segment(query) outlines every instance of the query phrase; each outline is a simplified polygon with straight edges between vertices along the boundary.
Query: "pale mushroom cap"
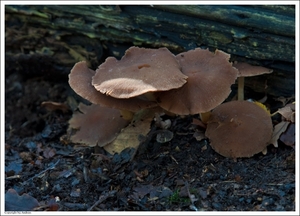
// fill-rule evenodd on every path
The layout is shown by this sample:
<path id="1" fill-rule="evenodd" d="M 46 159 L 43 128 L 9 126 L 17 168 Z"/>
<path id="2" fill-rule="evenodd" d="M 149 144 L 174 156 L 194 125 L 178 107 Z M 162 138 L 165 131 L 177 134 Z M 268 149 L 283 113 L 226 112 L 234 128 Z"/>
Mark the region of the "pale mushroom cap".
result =
<path id="1" fill-rule="evenodd" d="M 237 68 L 238 70 L 238 77 L 246 77 L 255 76 L 263 74 L 268 74 L 274 72 L 272 71 L 274 70 L 270 69 L 260 66 L 254 66 L 244 62 L 235 62 L 234 64 L 233 62 L 233 67 Z"/>
<path id="2" fill-rule="evenodd" d="M 140 48 L 136 47 L 130 47 L 125 53 L 121 60 L 118 60 L 113 57 L 108 57 L 104 63 L 99 66 L 93 79 L 92 83 L 95 88 L 102 93 L 117 98 L 129 98 L 138 96 L 148 92 L 163 91 L 178 88 L 186 83 L 186 76 L 180 71 L 180 67 L 175 57 L 167 48 L 153 49 Z"/>
<path id="3" fill-rule="evenodd" d="M 271 138 L 273 129 L 270 115 L 263 109 L 254 103 L 246 101 L 233 101 L 222 104 L 214 109 L 208 122 L 205 135 L 210 139 L 210 144 L 215 151 L 223 156 L 231 158 L 250 157 L 264 150 Z"/>
<path id="4" fill-rule="evenodd" d="M 90 146 L 94 146 L 98 145 L 101 147 L 111 142 L 116 138 L 120 131 L 128 125 L 129 121 L 124 120 L 121 116 L 119 110 L 114 109 L 93 104 L 89 106 L 80 103 L 78 107 L 82 113 L 78 112 L 73 114 L 73 117 L 69 121 L 69 127 L 76 129 L 79 129 L 75 134 L 70 137 L 71 141 L 77 143 L 82 143 Z"/>
<path id="5" fill-rule="evenodd" d="M 156 103 L 149 101 L 143 100 L 138 98 L 122 99 L 117 99 L 103 94 L 97 91 L 92 85 L 92 78 L 95 74 L 95 71 L 89 69 L 85 61 L 83 61 L 75 64 L 71 71 L 69 75 L 69 83 L 71 87 L 77 94 L 86 99 L 92 103 L 110 107 L 118 109 L 133 111 L 137 111 L 144 108 L 152 107 L 156 106 Z"/>
<path id="6" fill-rule="evenodd" d="M 159 105 L 166 110 L 176 114 L 183 115 L 202 113 L 209 111 L 223 102 L 227 98 L 231 91 L 231 85 L 234 84 L 237 76 L 237 69 L 233 68 L 229 61 L 230 55 L 217 49 L 215 53 L 210 52 L 208 49 L 204 50 L 199 48 L 194 49 L 177 55 L 176 57 L 182 68 L 183 73 L 188 76 L 187 83 L 180 88 L 164 92 L 158 92 L 155 94 Z"/>

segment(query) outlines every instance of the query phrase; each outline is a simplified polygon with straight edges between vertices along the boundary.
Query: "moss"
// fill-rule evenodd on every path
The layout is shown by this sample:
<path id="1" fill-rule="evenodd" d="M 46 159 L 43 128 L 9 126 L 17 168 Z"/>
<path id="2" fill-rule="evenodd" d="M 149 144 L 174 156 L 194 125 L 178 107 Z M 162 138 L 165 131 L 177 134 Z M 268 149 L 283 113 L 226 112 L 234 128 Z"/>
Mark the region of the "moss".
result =
<path id="1" fill-rule="evenodd" d="M 176 203 L 181 204 L 186 204 L 190 202 L 190 199 L 185 197 L 180 197 L 179 193 L 180 189 L 177 189 L 168 199 L 169 203 L 172 204 Z"/>

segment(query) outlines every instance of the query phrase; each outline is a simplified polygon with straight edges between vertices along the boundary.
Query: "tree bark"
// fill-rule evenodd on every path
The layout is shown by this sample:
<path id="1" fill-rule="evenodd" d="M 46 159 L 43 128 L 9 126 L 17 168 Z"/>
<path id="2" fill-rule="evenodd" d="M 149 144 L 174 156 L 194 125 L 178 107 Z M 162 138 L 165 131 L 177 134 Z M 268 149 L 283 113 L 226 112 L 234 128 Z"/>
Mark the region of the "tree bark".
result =
<path id="1" fill-rule="evenodd" d="M 114 6 L 88 5 L 70 5 L 66 6 L 52 5 L 6 5 L 5 9 L 6 19 L 6 72 L 14 71 L 16 67 L 24 73 L 32 73 L 33 69 L 37 67 L 43 71 L 47 68 L 48 73 L 62 74 L 66 77 L 73 65 L 80 60 L 86 60 L 91 68 L 95 69 L 107 56 L 112 55 L 120 58 L 126 49 L 133 45 L 153 48 L 168 47 L 174 54 L 199 47 L 212 50 L 219 49 L 231 54 L 231 61 L 242 61 L 257 65 L 265 66 L 274 70 L 273 74 L 245 79 L 245 84 L 256 91 L 263 92 L 276 96 L 291 96 L 295 94 L 295 7 L 291 5 L 277 6 L 268 5 L 264 6 L 236 5 L 145 5 L 141 6 L 127 5 Z M 27 61 L 31 62 L 28 67 Z"/>

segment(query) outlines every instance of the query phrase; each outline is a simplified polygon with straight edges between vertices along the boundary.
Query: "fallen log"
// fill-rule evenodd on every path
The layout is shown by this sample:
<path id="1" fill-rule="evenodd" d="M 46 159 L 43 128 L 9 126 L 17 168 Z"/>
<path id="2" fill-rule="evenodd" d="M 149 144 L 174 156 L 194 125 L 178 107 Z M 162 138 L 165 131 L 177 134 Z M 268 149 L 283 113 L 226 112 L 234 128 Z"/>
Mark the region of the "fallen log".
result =
<path id="1" fill-rule="evenodd" d="M 95 69 L 107 56 L 112 55 L 120 58 L 127 48 L 134 45 L 153 48 L 168 47 L 174 54 L 199 47 L 212 50 L 219 49 L 231 54 L 231 61 L 244 61 L 251 64 L 264 66 L 275 70 L 272 74 L 246 79 L 246 86 L 258 92 L 265 92 L 274 96 L 291 96 L 295 94 L 295 7 L 291 5 L 276 6 L 272 5 L 259 6 L 241 5 L 146 5 L 139 6 L 129 5 L 70 5 L 66 6 L 54 5 L 5 5 L 6 31 L 6 74 L 17 69 L 29 75 L 38 67 L 43 74 L 46 70 L 50 77 L 54 74 L 66 77 L 73 65 L 80 60 L 86 60 L 91 68 Z"/>

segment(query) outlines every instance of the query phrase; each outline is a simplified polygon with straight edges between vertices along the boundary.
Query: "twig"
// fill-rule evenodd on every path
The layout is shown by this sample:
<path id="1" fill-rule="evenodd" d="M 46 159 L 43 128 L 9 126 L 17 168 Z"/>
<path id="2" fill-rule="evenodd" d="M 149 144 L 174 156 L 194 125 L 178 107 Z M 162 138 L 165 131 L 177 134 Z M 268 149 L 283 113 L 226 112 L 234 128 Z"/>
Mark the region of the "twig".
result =
<path id="1" fill-rule="evenodd" d="M 87 208 L 87 204 L 85 203 L 76 203 L 62 202 L 61 205 L 62 206 L 66 207 L 73 210 L 73 211 L 76 210 L 85 210 Z"/>
<path id="2" fill-rule="evenodd" d="M 13 175 L 15 176 L 10 176 L 5 178 L 5 180 L 18 179 L 22 176 L 18 175 Z"/>
<path id="3" fill-rule="evenodd" d="M 60 158 L 56 163 L 46 169 L 41 172 L 30 178 L 21 184 L 23 185 L 27 182 L 34 179 L 35 178 L 41 175 L 47 171 L 54 168 L 60 161 Z"/>
<path id="4" fill-rule="evenodd" d="M 199 199 L 195 198 L 195 196 L 190 194 L 189 186 L 187 181 L 185 181 L 185 186 L 187 190 L 187 192 L 191 202 L 190 209 L 193 210 L 198 211 L 198 209 L 194 204 L 194 202 L 198 200 Z"/>
<path id="5" fill-rule="evenodd" d="M 171 155 L 170 156 L 173 161 L 175 161 L 176 164 L 178 164 L 177 160 Z"/>
<path id="6" fill-rule="evenodd" d="M 104 195 L 102 195 L 98 198 L 100 199 L 94 203 L 87 211 L 91 211 L 94 207 L 98 205 L 102 202 L 106 200 L 108 198 L 114 196 L 117 191 L 115 190 L 111 191 L 110 191 Z"/>

